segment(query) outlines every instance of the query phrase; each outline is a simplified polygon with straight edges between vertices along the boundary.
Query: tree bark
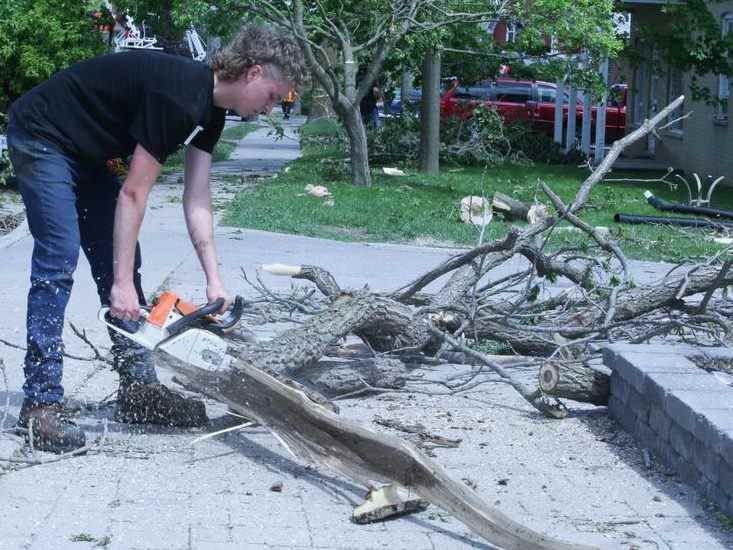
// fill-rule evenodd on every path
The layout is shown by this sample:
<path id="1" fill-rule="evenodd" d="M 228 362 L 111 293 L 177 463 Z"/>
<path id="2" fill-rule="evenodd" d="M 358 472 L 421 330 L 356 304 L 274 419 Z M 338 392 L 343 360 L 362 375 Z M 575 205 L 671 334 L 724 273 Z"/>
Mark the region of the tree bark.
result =
<path id="1" fill-rule="evenodd" d="M 493 545 L 508 549 L 537 550 L 584 549 L 590 548 L 552 539 L 519 524 L 486 503 L 464 484 L 451 478 L 440 465 L 429 458 L 413 445 L 396 437 L 379 433 L 342 418 L 325 408 L 312 402 L 302 391 L 284 384 L 264 371 L 265 365 L 239 360 L 226 372 L 207 371 L 180 362 L 173 369 L 186 379 L 187 386 L 223 403 L 244 416 L 256 420 L 277 435 L 288 450 L 300 458 L 315 464 L 327 466 L 366 486 L 376 481 L 384 483 L 397 483 L 414 491 L 424 499 L 446 510 Z"/>
<path id="2" fill-rule="evenodd" d="M 410 92 L 412 87 L 413 79 L 412 75 L 408 69 L 404 69 L 401 74 L 400 88 L 401 102 L 402 110 L 405 111 L 409 102 Z"/>
<path id="3" fill-rule="evenodd" d="M 557 362 L 548 362 L 540 367 L 539 374 L 539 385 L 544 392 L 553 396 L 563 398 L 600 405 L 608 405 L 610 393 L 610 380 L 608 375 L 602 372 L 580 364 L 574 363 L 561 364 Z"/>
<path id="4" fill-rule="evenodd" d="M 409 370 L 401 360 L 385 357 L 366 357 L 354 360 L 324 359 L 319 361 L 313 366 L 302 369 L 294 374 L 296 380 L 314 388 L 329 399 L 365 390 L 369 387 L 397 389 L 404 387 L 406 382 L 405 378 Z"/>
<path id="5" fill-rule="evenodd" d="M 507 220 L 515 221 L 514 220 L 528 221 L 527 215 L 529 214 L 530 206 L 505 194 L 499 192 L 495 192 L 492 201 L 492 208 L 494 212 L 502 215 Z"/>
<path id="6" fill-rule="evenodd" d="M 439 50 L 431 49 L 425 56 L 423 64 L 423 76 L 421 110 L 421 123 L 420 146 L 419 169 L 423 172 L 430 174 L 439 174 L 440 133 L 440 90 L 441 56 Z"/>
<path id="7" fill-rule="evenodd" d="M 372 182 L 369 165 L 367 137 L 365 127 L 360 113 L 358 104 L 354 105 L 353 104 L 349 107 L 344 107 L 340 105 L 337 111 L 341 117 L 349 137 L 351 168 L 351 180 L 353 185 L 360 186 L 370 187 Z"/>

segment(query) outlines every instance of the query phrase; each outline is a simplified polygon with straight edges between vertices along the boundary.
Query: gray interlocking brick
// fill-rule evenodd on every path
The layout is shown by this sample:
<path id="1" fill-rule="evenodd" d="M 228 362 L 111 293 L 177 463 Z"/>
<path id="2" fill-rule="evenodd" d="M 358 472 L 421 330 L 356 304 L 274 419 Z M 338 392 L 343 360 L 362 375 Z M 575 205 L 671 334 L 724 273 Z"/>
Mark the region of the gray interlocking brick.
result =
<path id="1" fill-rule="evenodd" d="M 664 405 L 665 410 L 672 420 L 691 433 L 696 433 L 705 424 L 704 412 L 714 410 L 733 410 L 733 392 L 721 386 L 722 391 L 675 390 L 668 394 Z"/>
<path id="2" fill-rule="evenodd" d="M 674 470 L 680 477 L 686 481 L 695 484 L 700 478 L 701 474 L 690 460 L 684 458 L 669 445 L 658 449 L 657 454 L 661 461 Z"/>
<path id="3" fill-rule="evenodd" d="M 711 375 L 702 370 L 695 367 L 695 371 L 691 372 L 670 373 L 666 372 L 647 372 L 644 387 L 644 393 L 653 402 L 662 404 L 666 398 L 667 394 L 676 390 L 687 390 L 710 391 L 714 392 L 721 391 L 721 384 Z"/>
<path id="4" fill-rule="evenodd" d="M 698 482 L 697 485 L 702 494 L 722 509 L 726 508 L 729 501 L 729 495 L 724 492 L 719 485 L 711 482 L 705 478 L 701 478 Z"/>
<path id="5" fill-rule="evenodd" d="M 642 353 L 629 351 L 621 353 L 604 353 L 605 364 L 616 372 L 639 392 L 643 392 L 647 374 L 652 372 L 674 374 L 699 373 L 699 369 L 689 361 L 680 355 L 667 353 L 657 354 Z"/>
<path id="6" fill-rule="evenodd" d="M 670 435 L 669 440 L 672 447 L 678 454 L 686 460 L 691 460 L 693 452 L 692 445 L 694 439 L 691 433 L 673 422 L 670 428 Z"/>
<path id="7" fill-rule="evenodd" d="M 719 454 L 714 452 L 701 441 L 693 438 L 692 445 L 692 456 L 694 464 L 703 475 L 711 482 L 717 484 L 719 481 L 719 474 L 721 458 Z"/>
<path id="8" fill-rule="evenodd" d="M 626 403 L 628 400 L 630 388 L 630 384 L 617 372 L 612 372 L 610 379 L 610 395 L 622 403 Z"/>
<path id="9" fill-rule="evenodd" d="M 659 439 L 657 435 L 646 422 L 638 418 L 637 419 L 633 432 L 638 441 L 645 447 L 649 449 L 655 450 L 658 446 Z"/>
<path id="10" fill-rule="evenodd" d="M 649 414 L 649 425 L 662 441 L 669 441 L 669 432 L 671 424 L 671 420 L 661 406 L 651 406 Z"/>
<path id="11" fill-rule="evenodd" d="M 629 391 L 629 396 L 626 406 L 631 409 L 637 417 L 646 423 L 648 422 L 650 407 L 650 403 L 644 394 L 637 391 L 632 387 Z"/>
<path id="12" fill-rule="evenodd" d="M 612 396 L 609 400 L 608 410 L 610 415 L 626 430 L 630 432 L 633 432 L 637 418 L 636 413 L 629 407 Z"/>
<path id="13" fill-rule="evenodd" d="M 733 411 L 723 409 L 705 411 L 700 424 L 694 435 L 703 441 L 708 448 L 713 452 L 718 454 L 722 454 L 725 439 L 730 439 L 733 429 Z"/>
<path id="14" fill-rule="evenodd" d="M 719 484 L 722 490 L 727 493 L 728 497 L 733 497 L 733 466 L 729 465 L 724 461 L 719 462 Z"/>
<path id="15" fill-rule="evenodd" d="M 721 433 L 719 438 L 721 459 L 727 462 L 731 466 L 733 467 L 733 429 L 728 429 Z"/>

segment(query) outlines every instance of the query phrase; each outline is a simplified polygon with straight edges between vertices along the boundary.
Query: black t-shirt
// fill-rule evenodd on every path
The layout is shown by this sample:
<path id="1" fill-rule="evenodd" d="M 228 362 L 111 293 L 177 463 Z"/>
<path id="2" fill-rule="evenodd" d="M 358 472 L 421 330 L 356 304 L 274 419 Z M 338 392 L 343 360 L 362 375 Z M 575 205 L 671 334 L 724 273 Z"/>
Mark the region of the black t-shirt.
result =
<path id="1" fill-rule="evenodd" d="M 225 110 L 213 106 L 213 72 L 207 65 L 187 58 L 152 51 L 128 51 L 105 55 L 78 63 L 58 73 L 17 100 L 10 109 L 12 118 L 30 133 L 57 145 L 66 152 L 85 161 L 99 162 L 130 155 L 138 143 L 161 163 L 191 137 L 190 143 L 202 150 L 211 153 L 224 128 Z"/>

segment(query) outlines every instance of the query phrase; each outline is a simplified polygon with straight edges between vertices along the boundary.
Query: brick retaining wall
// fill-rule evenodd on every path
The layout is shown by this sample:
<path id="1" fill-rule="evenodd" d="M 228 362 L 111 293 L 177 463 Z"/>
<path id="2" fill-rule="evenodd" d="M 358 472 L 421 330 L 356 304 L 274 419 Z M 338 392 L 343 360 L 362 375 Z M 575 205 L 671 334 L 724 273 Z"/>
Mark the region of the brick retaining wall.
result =
<path id="1" fill-rule="evenodd" d="M 674 469 L 684 479 L 697 487 L 702 494 L 720 506 L 726 514 L 733 516 L 733 388 L 695 365 L 687 358 L 693 354 L 694 348 L 685 347 L 677 348 L 670 346 L 640 345 L 612 345 L 603 350 L 604 364 L 612 369 L 609 413 L 664 463 Z"/>

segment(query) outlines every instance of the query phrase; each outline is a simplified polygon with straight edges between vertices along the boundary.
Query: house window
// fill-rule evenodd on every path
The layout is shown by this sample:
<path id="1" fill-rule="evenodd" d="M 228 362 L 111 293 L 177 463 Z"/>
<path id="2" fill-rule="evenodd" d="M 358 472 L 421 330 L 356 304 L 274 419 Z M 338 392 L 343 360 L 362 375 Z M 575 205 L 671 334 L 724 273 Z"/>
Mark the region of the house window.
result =
<path id="1" fill-rule="evenodd" d="M 730 87 L 729 76 L 720 74 L 718 78 L 718 103 L 716 115 L 716 119 L 720 121 L 727 121 L 729 113 L 729 105 Z M 723 16 L 722 25 L 722 33 L 724 37 L 733 31 L 733 14 L 727 14 Z"/>
<path id="2" fill-rule="evenodd" d="M 668 66 L 667 79 L 667 94 L 666 103 L 669 104 L 681 95 L 685 94 L 683 72 L 679 69 Z M 684 119 L 680 118 L 684 113 L 684 103 L 669 115 L 668 122 L 672 123 L 668 128 L 668 132 L 680 134 L 684 131 Z"/>

